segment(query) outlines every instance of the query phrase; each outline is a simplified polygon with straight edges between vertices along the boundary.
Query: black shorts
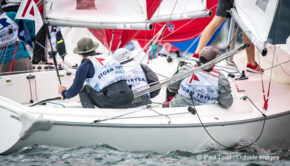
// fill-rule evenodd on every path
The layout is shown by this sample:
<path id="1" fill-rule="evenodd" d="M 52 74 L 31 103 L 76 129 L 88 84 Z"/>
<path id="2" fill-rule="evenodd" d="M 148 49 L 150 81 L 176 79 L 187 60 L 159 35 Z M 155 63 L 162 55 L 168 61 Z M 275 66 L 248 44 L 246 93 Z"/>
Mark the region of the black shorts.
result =
<path id="1" fill-rule="evenodd" d="M 124 108 L 124 105 L 127 105 L 131 103 L 133 99 L 133 93 L 131 89 L 128 85 L 126 80 L 122 80 L 117 82 L 116 82 L 104 88 L 99 92 L 95 91 L 91 86 L 87 85 L 84 86 L 80 92 L 80 99 L 82 104 L 84 108 L 91 108 L 93 107 L 88 107 L 85 105 L 89 102 L 83 100 L 90 100 L 92 104 L 97 106 L 101 108 Z"/>
<path id="2" fill-rule="evenodd" d="M 228 12 L 233 6 L 234 0 L 218 0 L 218 3 L 215 15 L 218 16 L 230 18 L 231 16 L 229 12 Z"/>

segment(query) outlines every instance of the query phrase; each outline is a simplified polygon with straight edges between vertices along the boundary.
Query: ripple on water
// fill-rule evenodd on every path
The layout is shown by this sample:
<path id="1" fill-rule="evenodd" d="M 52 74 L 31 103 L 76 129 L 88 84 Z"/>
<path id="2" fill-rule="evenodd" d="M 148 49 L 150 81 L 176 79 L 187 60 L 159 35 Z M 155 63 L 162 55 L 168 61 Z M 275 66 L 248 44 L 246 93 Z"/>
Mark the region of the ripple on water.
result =
<path id="1" fill-rule="evenodd" d="M 59 166 L 65 166 L 69 165 L 74 166 L 84 166 L 107 165 L 122 165 L 135 166 L 144 165 L 149 166 L 172 165 L 172 166 L 179 165 L 186 165 L 190 166 L 195 165 L 236 165 L 238 166 L 243 165 L 247 166 L 262 165 L 290 165 L 290 150 L 264 150 L 256 146 L 252 146 L 245 149 L 235 150 L 212 150 L 199 153 L 178 150 L 165 153 L 159 153 L 148 151 L 139 151 L 131 152 L 117 149 L 108 145 L 103 144 L 99 145 L 83 147 L 63 148 L 47 146 L 42 146 L 34 145 L 26 147 L 15 153 L 5 156 L 0 156 L 0 166 L 15 166 L 19 165 L 24 166 L 32 166 L 37 165 L 46 166 L 50 165 Z"/>

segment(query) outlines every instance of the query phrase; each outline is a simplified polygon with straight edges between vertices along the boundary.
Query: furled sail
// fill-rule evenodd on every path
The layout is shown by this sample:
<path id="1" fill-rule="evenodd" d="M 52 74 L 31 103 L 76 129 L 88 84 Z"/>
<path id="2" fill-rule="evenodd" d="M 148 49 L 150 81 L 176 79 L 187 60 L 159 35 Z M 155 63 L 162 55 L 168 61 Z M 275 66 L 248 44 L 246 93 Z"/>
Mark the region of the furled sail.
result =
<path id="1" fill-rule="evenodd" d="M 150 29 L 150 23 L 148 23 L 148 16 L 155 11 L 147 11 L 148 4 L 152 5 L 156 4 L 158 7 L 160 0 L 153 2 L 155 0 L 47 0 L 47 2 L 45 5 L 45 16 L 49 24 L 54 25 L 72 26 L 81 27 L 85 27 L 113 29 Z"/>

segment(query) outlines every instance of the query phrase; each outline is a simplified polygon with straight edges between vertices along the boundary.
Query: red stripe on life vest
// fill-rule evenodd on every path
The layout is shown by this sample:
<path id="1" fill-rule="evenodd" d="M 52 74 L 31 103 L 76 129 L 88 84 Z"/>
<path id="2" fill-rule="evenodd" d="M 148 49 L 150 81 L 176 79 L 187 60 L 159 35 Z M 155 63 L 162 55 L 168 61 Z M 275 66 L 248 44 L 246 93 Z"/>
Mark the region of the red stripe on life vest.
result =
<path id="1" fill-rule="evenodd" d="M 22 14 L 22 18 L 23 17 L 25 16 L 29 6 L 30 6 L 31 0 L 28 0 L 26 5 L 25 6 L 24 10 Z"/>
<path id="2" fill-rule="evenodd" d="M 106 60 L 102 58 L 97 58 L 96 56 L 96 60 L 103 66 L 103 65 L 102 61 Z"/>

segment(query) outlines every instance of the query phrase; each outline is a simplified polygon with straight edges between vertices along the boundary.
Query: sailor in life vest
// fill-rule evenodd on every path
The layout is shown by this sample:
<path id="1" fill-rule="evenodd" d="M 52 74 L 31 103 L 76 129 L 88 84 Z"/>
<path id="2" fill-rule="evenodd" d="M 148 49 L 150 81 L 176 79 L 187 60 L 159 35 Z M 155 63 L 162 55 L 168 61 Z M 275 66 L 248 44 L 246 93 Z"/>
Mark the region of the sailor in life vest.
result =
<path id="1" fill-rule="evenodd" d="M 82 56 L 83 58 L 81 63 L 76 72 L 76 76 L 72 85 L 67 91 L 65 87 L 60 85 L 58 91 L 66 100 L 75 96 L 79 93 L 81 103 L 84 108 L 93 108 L 96 106 L 102 108 L 121 108 L 125 105 L 130 104 L 133 98 L 133 93 L 126 80 L 126 75 L 124 70 L 120 63 L 109 56 L 102 55 L 102 54 L 95 51 L 98 48 L 99 44 L 94 42 L 89 38 L 82 38 L 77 42 L 77 46 L 74 48 L 73 52 Z M 82 88 L 82 87 L 85 81 L 88 83 Z"/>
<path id="2" fill-rule="evenodd" d="M 22 40 L 28 41 L 32 47 L 32 41 L 31 39 L 35 38 L 35 33 L 34 22 L 30 20 L 15 20 L 16 15 L 16 11 L 17 11 L 21 1 L 15 0 L 17 1 L 10 2 L 7 0 L 1 0 L 0 3 L 0 75 L 5 74 L 9 74 L 16 71 L 23 71 L 32 70 L 32 66 L 31 59 L 30 55 L 26 47 L 26 43 L 18 39 L 23 36 Z M 19 73 L 21 72 L 16 72 Z"/>
<path id="3" fill-rule="evenodd" d="M 169 106 L 172 107 L 178 107 L 196 105 L 209 104 L 213 104 L 217 101 L 220 106 L 224 108 L 231 106 L 233 102 L 233 98 L 231 94 L 231 88 L 229 82 L 225 76 L 218 70 L 214 68 L 215 64 L 214 64 L 207 68 L 192 74 L 192 75 L 177 83 L 179 87 L 178 92 L 172 100 L 170 101 Z M 203 49 L 200 53 L 199 62 L 196 64 L 200 65 L 208 62 L 216 58 L 220 54 L 219 50 L 209 46 Z M 180 69 L 179 73 L 183 73 L 193 69 L 191 64 L 186 64 Z"/>
<path id="4" fill-rule="evenodd" d="M 120 62 L 126 73 L 126 78 L 127 82 L 132 88 L 133 94 L 135 94 L 138 92 L 156 84 L 160 82 L 159 81 L 158 77 L 147 65 L 141 64 L 134 59 L 133 56 L 130 51 L 126 48 L 120 48 L 114 52 L 114 58 L 119 62 Z M 139 107 L 137 106 L 147 105 L 152 103 L 150 99 L 158 95 L 160 91 L 160 89 L 157 90 L 134 99 L 131 103 L 125 106 L 126 108 Z"/>

